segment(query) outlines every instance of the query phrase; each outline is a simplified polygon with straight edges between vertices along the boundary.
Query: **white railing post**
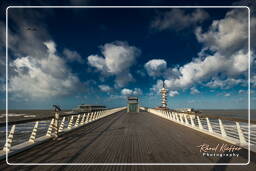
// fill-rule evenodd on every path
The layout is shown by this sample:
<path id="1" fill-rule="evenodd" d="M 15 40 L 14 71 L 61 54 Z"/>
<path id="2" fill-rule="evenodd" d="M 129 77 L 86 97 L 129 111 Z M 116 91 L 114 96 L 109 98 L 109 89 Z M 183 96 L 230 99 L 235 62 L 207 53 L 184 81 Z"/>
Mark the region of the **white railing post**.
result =
<path id="1" fill-rule="evenodd" d="M 96 116 L 97 112 L 93 112 L 93 122 L 96 118 Z"/>
<path id="2" fill-rule="evenodd" d="M 198 126 L 199 124 L 199 129 L 203 129 L 203 127 L 200 120 L 199 116 L 197 116 Z"/>
<path id="3" fill-rule="evenodd" d="M 100 118 L 99 117 L 99 112 L 97 110 L 96 115 L 96 119 Z"/>
<path id="4" fill-rule="evenodd" d="M 187 115 L 184 115 L 185 120 L 185 124 L 188 125 L 189 125 L 187 118 Z"/>
<path id="5" fill-rule="evenodd" d="M 219 118 L 218 121 L 219 119 L 219 124 L 221 132 L 221 135 L 224 137 L 228 136 L 227 135 L 225 129 L 221 120 Z"/>
<path id="6" fill-rule="evenodd" d="M 99 118 L 101 118 L 101 111 L 99 111 Z"/>
<path id="7" fill-rule="evenodd" d="M 236 123 L 237 129 L 239 138 L 240 144 L 244 145 L 247 144 L 247 143 L 244 136 L 243 131 L 242 131 L 239 123 L 237 121 Z"/>
<path id="8" fill-rule="evenodd" d="M 91 122 L 93 113 L 91 112 L 90 111 L 89 116 L 88 122 Z"/>
<path id="9" fill-rule="evenodd" d="M 173 115 L 174 121 L 177 121 L 176 114 L 174 112 Z"/>
<path id="10" fill-rule="evenodd" d="M 35 124 L 35 125 L 32 131 L 31 135 L 29 139 L 29 143 L 30 142 L 34 143 L 36 138 L 36 136 L 38 125 L 38 120 Z"/>
<path id="11" fill-rule="evenodd" d="M 171 112 L 173 122 L 174 121 L 176 120 L 175 117 L 174 112 Z"/>
<path id="12" fill-rule="evenodd" d="M 93 119 L 94 113 L 92 111 L 90 114 L 89 122 L 91 122 Z"/>
<path id="13" fill-rule="evenodd" d="M 90 113 L 87 113 L 86 118 L 85 124 L 86 123 L 90 122 L 89 121 L 89 119 Z"/>
<path id="14" fill-rule="evenodd" d="M 80 117 L 80 113 L 77 117 L 75 124 L 75 127 L 77 127 L 79 123 Z"/>
<path id="15" fill-rule="evenodd" d="M 179 114 L 175 113 L 177 123 L 178 122 L 180 122 L 178 116 L 178 115 Z"/>
<path id="16" fill-rule="evenodd" d="M 69 121 L 68 125 L 68 129 L 71 129 L 72 128 L 73 120 L 73 115 L 72 115 Z"/>
<path id="17" fill-rule="evenodd" d="M 99 114 L 100 114 L 99 116 L 101 119 L 102 115 L 102 111 L 100 111 Z"/>
<path id="18" fill-rule="evenodd" d="M 61 132 L 63 130 L 65 122 L 65 117 L 63 117 L 61 123 L 60 127 L 59 128 L 59 132 Z"/>
<path id="19" fill-rule="evenodd" d="M 182 118 L 182 114 L 179 114 L 181 124 L 184 124 L 184 122 Z"/>
<path id="20" fill-rule="evenodd" d="M 210 121 L 208 117 L 206 117 L 207 124 L 209 132 L 213 132 L 213 131 Z"/>
<path id="21" fill-rule="evenodd" d="M 190 119 L 192 127 L 195 127 L 195 125 L 194 121 L 192 117 L 192 115 L 190 115 Z"/>
<path id="22" fill-rule="evenodd" d="M 7 138 L 6 143 L 3 149 L 3 151 L 8 152 L 11 150 L 11 143 L 12 145 L 14 135 L 15 129 L 16 126 L 14 124 L 11 128 L 10 132 L 8 136 L 8 140 Z"/>
<path id="23" fill-rule="evenodd" d="M 85 121 L 85 113 L 84 113 L 80 123 L 80 125 L 83 125 Z"/>
<path id="24" fill-rule="evenodd" d="M 168 111 L 168 119 L 171 120 L 171 113 L 172 112 Z"/>
<path id="25" fill-rule="evenodd" d="M 90 122 L 93 121 L 94 113 L 95 112 L 91 112 L 90 117 Z"/>
<path id="26" fill-rule="evenodd" d="M 97 118 L 97 112 L 95 110 L 94 120 L 98 119 Z"/>
<path id="27" fill-rule="evenodd" d="M 52 132 L 53 125 L 54 121 L 54 119 L 52 119 L 48 128 L 46 136 L 51 136 Z"/>
<path id="28" fill-rule="evenodd" d="M 172 120 L 171 113 L 169 110 L 168 115 L 168 119 L 171 120 Z"/>
<path id="29" fill-rule="evenodd" d="M 175 117 L 174 112 L 171 112 L 172 117 L 172 121 L 173 119 L 175 122 Z"/>
<path id="30" fill-rule="evenodd" d="M 97 120 L 98 116 L 98 112 L 96 111 L 95 110 L 95 115 L 94 120 Z"/>

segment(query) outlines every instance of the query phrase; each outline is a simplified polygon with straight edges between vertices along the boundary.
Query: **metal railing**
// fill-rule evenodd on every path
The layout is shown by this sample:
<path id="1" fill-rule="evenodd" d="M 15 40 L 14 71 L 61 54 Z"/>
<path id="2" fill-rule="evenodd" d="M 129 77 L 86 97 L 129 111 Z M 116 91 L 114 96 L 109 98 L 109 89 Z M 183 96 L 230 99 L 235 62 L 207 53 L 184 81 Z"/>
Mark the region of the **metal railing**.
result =
<path id="1" fill-rule="evenodd" d="M 22 123 L 9 125 L 10 127 L 8 130 L 8 137 L 4 146 L 2 150 L 0 150 L 0 159 L 5 158 L 7 152 L 9 156 L 25 150 L 42 143 L 53 138 L 54 138 L 54 117 L 50 120 L 36 120 L 33 122 L 26 122 L 22 121 Z M 59 121 L 58 127 L 55 131 L 60 135 L 70 131 L 78 128 L 95 121 L 115 113 L 125 109 L 127 107 L 121 107 L 117 108 L 105 110 L 79 114 L 70 115 L 66 116 L 62 116 Z"/>
<path id="2" fill-rule="evenodd" d="M 194 114 L 174 111 L 168 110 L 160 110 L 142 107 L 140 107 L 141 109 L 158 116 L 169 120 L 188 127 L 193 129 L 215 137 L 225 141 L 242 147 L 248 149 L 250 145 L 250 150 L 256 152 L 256 126 L 255 122 L 251 122 L 250 129 L 247 121 L 242 119 L 231 119 L 233 118 L 226 119 L 222 119 L 226 117 L 219 117 L 213 116 L 215 117 Z M 249 138 L 249 129 L 250 133 L 250 141 Z"/>

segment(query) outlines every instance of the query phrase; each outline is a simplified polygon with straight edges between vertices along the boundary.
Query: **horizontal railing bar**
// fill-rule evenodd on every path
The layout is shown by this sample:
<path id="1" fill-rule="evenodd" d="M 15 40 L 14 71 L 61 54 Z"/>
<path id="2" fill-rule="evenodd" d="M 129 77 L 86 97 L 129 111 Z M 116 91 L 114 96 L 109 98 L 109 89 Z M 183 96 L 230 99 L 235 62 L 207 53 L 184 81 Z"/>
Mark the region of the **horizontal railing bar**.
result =
<path id="1" fill-rule="evenodd" d="M 21 120 L 13 121 L 8 121 L 8 125 L 21 124 L 30 122 L 41 121 L 46 120 L 50 120 L 54 118 L 54 116 L 47 116 L 49 117 L 44 117 L 34 118 Z M 82 113 L 73 113 L 71 114 L 62 114 L 61 117 L 74 115 L 78 115 Z M 3 126 L 7 125 L 6 124 L 5 122 L 0 122 L 0 127 Z M 87 114 L 91 112 L 83 112 Z"/>
<path id="2" fill-rule="evenodd" d="M 231 121 L 242 122 L 248 123 L 248 120 L 247 119 L 243 119 L 230 117 L 218 116 L 212 115 L 201 113 L 200 114 L 198 113 L 180 112 L 181 111 L 167 110 L 169 111 L 176 112 L 181 114 L 196 115 L 194 116 L 204 117 L 208 117 L 210 119 L 218 119 Z M 250 123 L 256 124 L 256 120 L 250 120 Z"/>

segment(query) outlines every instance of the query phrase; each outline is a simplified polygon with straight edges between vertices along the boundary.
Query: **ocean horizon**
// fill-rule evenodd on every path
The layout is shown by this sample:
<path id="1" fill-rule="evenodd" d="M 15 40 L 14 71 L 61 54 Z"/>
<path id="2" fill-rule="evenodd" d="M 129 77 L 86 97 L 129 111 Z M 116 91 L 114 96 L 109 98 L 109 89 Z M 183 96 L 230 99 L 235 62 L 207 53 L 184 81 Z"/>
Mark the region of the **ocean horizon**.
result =
<path id="1" fill-rule="evenodd" d="M 8 117 L 9 121 L 13 121 L 22 119 L 27 118 L 37 118 L 53 116 L 53 110 L 41 109 L 18 109 L 12 110 L 14 109 L 9 109 L 8 112 Z M 211 115 L 214 116 L 218 116 L 234 118 L 244 119 L 248 120 L 248 109 L 195 109 L 201 112 L 201 114 Z M 6 110 L 0 109 L 0 122 L 5 122 Z M 250 111 L 251 115 L 250 119 L 252 120 L 256 120 L 256 109 L 251 109 Z M 72 110 L 64 110 L 61 112 L 67 112 Z"/>

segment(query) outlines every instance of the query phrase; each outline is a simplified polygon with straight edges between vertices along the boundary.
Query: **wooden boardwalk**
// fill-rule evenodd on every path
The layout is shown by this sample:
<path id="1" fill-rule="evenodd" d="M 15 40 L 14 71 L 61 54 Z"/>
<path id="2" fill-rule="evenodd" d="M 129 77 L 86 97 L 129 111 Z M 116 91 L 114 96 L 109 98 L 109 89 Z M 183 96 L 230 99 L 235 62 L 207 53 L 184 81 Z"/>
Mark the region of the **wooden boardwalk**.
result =
<path id="1" fill-rule="evenodd" d="M 240 156 L 231 158 L 227 157 L 207 157 L 202 155 L 197 146 L 206 143 L 212 146 L 228 144 L 220 140 L 159 117 L 146 112 L 134 113 L 127 113 L 123 111 L 99 120 L 93 123 L 63 135 L 56 141 L 50 141 L 24 152 L 9 158 L 9 163 L 200 163 L 247 163 L 247 150 L 242 150 L 239 152 Z M 256 168 L 256 164 L 252 163 L 248 166 L 219 166 L 193 166 L 193 168 L 190 166 L 64 166 L 59 166 L 55 165 L 51 166 L 7 166 L 2 160 L 0 170 L 72 170 L 76 169 L 105 170 L 153 170 L 157 169 L 164 170 L 170 168 L 180 170 L 200 170 L 204 168 L 208 170 L 236 170 L 248 168 L 248 170 Z M 251 152 L 252 160 L 255 160 L 255 154 Z"/>

